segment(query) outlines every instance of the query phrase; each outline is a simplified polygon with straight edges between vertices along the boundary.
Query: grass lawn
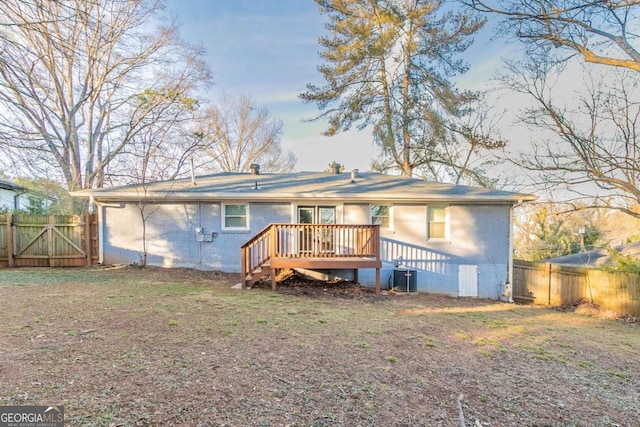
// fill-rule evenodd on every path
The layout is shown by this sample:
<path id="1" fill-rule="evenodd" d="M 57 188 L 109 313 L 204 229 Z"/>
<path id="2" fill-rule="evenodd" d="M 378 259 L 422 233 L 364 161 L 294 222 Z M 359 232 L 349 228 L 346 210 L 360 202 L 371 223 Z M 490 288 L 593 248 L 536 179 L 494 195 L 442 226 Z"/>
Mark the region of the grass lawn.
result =
<path id="1" fill-rule="evenodd" d="M 64 405 L 67 426 L 459 426 L 458 396 L 464 394 L 462 406 L 468 427 L 477 420 L 484 426 L 640 426 L 640 324 L 573 312 L 479 300 L 419 294 L 348 298 L 322 294 L 292 295 L 262 289 L 232 290 L 238 276 L 181 269 L 4 269 L 0 270 L 0 405 Z"/>

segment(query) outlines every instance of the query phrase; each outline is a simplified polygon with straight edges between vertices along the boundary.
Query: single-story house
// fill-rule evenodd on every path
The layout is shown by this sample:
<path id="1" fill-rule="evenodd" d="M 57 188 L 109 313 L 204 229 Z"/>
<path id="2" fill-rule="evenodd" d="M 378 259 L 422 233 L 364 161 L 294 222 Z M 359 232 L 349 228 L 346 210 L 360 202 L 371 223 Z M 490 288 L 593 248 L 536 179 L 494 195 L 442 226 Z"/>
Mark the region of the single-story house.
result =
<path id="1" fill-rule="evenodd" d="M 30 206 L 30 201 L 28 197 L 28 189 L 10 181 L 0 180 L 0 210 L 14 211 L 15 210 L 28 210 Z"/>
<path id="2" fill-rule="evenodd" d="M 378 282 L 383 289 L 405 280 L 403 289 L 454 295 L 498 299 L 510 291 L 512 260 L 512 208 L 517 204 L 535 199 L 533 195 L 474 187 L 441 183 L 375 173 L 340 173 L 338 169 L 320 173 L 313 172 L 261 174 L 257 164 L 249 173 L 222 173 L 185 179 L 72 192 L 72 196 L 88 199 L 97 209 L 99 224 L 100 262 L 106 264 L 136 263 L 141 261 L 146 247 L 146 265 L 169 267 L 185 267 L 251 274 L 254 267 L 246 258 L 259 258 L 257 265 L 265 265 L 276 250 L 299 261 L 310 254 L 323 261 L 335 256 L 337 261 L 346 261 L 355 255 L 381 261 L 377 264 L 338 263 L 327 268 L 326 263 L 312 264 L 327 274 L 354 277 L 364 286 L 373 286 Z M 264 231 L 280 223 L 277 234 Z M 241 248 L 256 245 L 248 256 Z M 322 228 L 306 228 L 312 224 L 321 224 Z"/>

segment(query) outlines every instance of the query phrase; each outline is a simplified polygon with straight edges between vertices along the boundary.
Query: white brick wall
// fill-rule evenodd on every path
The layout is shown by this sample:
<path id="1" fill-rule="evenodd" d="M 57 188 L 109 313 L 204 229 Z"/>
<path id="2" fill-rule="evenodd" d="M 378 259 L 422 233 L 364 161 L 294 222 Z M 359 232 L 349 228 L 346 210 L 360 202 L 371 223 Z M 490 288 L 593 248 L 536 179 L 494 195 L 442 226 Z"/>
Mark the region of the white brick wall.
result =
<path id="1" fill-rule="evenodd" d="M 456 295 L 458 290 L 458 264 L 479 265 L 479 296 L 497 299 L 505 278 L 509 255 L 509 206 L 452 205 L 447 207 L 448 239 L 427 239 L 427 205 L 404 205 L 393 206 L 393 231 L 382 235 L 383 259 L 385 267 L 382 278 L 384 288 L 399 254 L 418 271 L 418 290 Z M 149 245 L 148 264 L 166 267 L 190 267 L 240 273 L 240 246 L 271 222 L 291 222 L 293 209 L 290 203 L 251 203 L 250 208 L 250 231 L 221 231 L 220 202 L 203 203 L 147 205 L 147 240 Z M 142 251 L 142 224 L 139 211 L 132 203 L 121 206 L 103 207 L 103 217 L 106 223 L 104 234 L 104 262 L 108 264 L 133 263 L 140 262 Z M 344 204 L 338 223 L 369 223 L 369 204 Z M 204 233 L 218 233 L 210 242 L 198 242 L 195 231 L 196 227 L 202 227 Z M 362 284 L 374 285 L 374 270 L 362 270 L 359 275 Z"/>

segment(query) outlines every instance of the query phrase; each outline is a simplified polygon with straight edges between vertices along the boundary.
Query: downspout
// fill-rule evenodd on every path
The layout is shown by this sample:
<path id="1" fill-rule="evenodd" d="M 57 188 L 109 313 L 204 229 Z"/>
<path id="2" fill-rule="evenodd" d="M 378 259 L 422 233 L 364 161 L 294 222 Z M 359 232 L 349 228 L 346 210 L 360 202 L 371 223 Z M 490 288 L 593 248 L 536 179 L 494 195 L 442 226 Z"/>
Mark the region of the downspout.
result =
<path id="1" fill-rule="evenodd" d="M 98 224 L 97 223 L 98 233 L 98 265 L 104 265 L 104 213 L 105 207 L 100 204 L 95 204 L 98 216 L 97 220 Z"/>
<path id="2" fill-rule="evenodd" d="M 509 230 L 508 253 L 508 263 L 507 280 L 504 287 L 503 294 L 501 300 L 511 303 L 514 303 L 513 296 L 513 266 L 514 262 L 513 253 L 513 212 L 515 207 L 522 204 L 522 200 L 518 200 L 516 204 L 511 204 L 509 211 Z"/>
<path id="3" fill-rule="evenodd" d="M 13 198 L 14 198 L 13 206 L 14 211 L 18 211 L 21 210 L 21 196 L 27 194 L 28 192 L 27 190 L 20 192 L 20 191 L 16 189 L 12 191 L 16 192 L 15 193 Z M 31 204 L 29 204 L 29 209 L 31 206 Z"/>

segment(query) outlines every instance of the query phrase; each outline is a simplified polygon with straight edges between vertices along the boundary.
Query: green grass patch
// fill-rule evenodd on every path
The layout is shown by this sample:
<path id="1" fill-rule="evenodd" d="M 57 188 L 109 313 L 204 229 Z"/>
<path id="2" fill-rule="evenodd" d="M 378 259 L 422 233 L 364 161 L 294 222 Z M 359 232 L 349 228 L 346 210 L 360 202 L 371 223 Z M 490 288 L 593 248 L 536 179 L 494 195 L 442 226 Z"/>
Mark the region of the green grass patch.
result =
<path id="1" fill-rule="evenodd" d="M 577 365 L 583 368 L 588 368 L 590 369 L 595 367 L 596 366 L 593 362 L 582 360 L 581 360 L 577 362 Z"/>
<path id="2" fill-rule="evenodd" d="M 612 376 L 614 376 L 622 379 L 626 379 L 629 377 L 628 373 L 622 371 L 616 370 L 609 370 L 607 373 Z"/>
<path id="3" fill-rule="evenodd" d="M 565 356 L 556 353 L 545 348 L 543 344 L 533 343 L 517 343 L 515 346 L 516 348 L 524 350 L 532 354 L 534 358 L 544 361 L 555 361 L 565 363 L 567 359 Z"/>
<path id="4" fill-rule="evenodd" d="M 454 332 L 454 336 L 459 339 L 465 341 L 470 340 L 471 338 L 471 337 L 466 331 L 462 330 L 458 330 Z"/>

